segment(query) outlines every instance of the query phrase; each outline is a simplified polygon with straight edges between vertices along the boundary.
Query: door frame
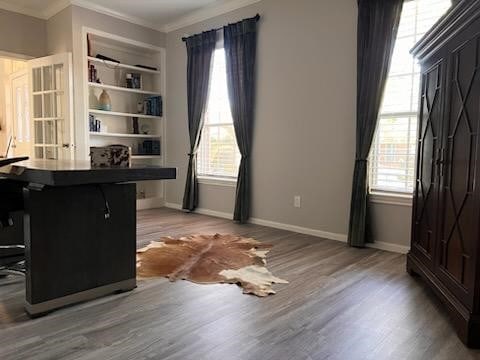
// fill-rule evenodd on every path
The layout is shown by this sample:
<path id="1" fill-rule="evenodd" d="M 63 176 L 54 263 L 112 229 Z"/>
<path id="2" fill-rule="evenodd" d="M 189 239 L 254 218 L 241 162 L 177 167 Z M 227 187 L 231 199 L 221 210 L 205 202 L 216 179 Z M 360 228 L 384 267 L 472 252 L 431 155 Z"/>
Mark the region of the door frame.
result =
<path id="1" fill-rule="evenodd" d="M 5 100 L 8 96 L 10 100 L 10 106 L 9 110 L 6 103 L 5 105 L 6 119 L 7 128 L 7 132 L 12 138 L 12 144 L 11 148 L 15 156 L 19 154 L 15 154 L 17 146 L 17 134 L 15 130 L 16 128 L 16 120 L 14 102 L 13 81 L 17 78 L 24 76 L 26 76 L 27 84 L 29 91 L 28 102 L 29 108 L 31 107 L 30 90 L 30 84 L 28 78 L 28 67 L 17 71 L 8 75 L 8 79 L 6 82 L 5 87 L 8 88 L 8 93 L 9 94 L 5 93 Z M 29 154 L 25 155 L 31 156 L 33 149 L 33 145 L 32 138 L 30 136 Z M 29 116 L 30 134 L 32 136 L 32 125 L 31 116 Z M 28 114 L 31 114 L 30 110 Z"/>

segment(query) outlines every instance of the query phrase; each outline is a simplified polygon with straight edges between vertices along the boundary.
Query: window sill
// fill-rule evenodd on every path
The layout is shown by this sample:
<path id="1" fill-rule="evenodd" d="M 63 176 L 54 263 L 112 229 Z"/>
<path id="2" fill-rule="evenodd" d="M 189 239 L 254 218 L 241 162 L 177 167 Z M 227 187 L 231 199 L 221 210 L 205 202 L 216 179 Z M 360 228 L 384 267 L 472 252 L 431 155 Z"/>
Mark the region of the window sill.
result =
<path id="1" fill-rule="evenodd" d="M 369 199 L 371 203 L 389 205 L 402 206 L 411 207 L 413 199 L 413 194 L 403 194 L 387 192 L 375 191 L 371 191 L 369 195 Z"/>
<path id="2" fill-rule="evenodd" d="M 211 185 L 216 186 L 231 187 L 235 188 L 237 185 L 237 179 L 233 178 L 226 178 L 207 176 L 198 176 L 197 179 L 199 184 Z"/>

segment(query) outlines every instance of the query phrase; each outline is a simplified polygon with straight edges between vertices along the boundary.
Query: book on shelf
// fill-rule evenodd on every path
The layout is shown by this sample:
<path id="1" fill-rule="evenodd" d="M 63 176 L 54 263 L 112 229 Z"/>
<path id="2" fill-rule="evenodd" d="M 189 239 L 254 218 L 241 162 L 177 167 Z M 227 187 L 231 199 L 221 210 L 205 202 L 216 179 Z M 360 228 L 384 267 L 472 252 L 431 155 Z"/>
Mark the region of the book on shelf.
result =
<path id="1" fill-rule="evenodd" d="M 90 132 L 100 132 L 101 126 L 101 120 L 97 119 L 94 114 L 89 114 L 89 128 Z"/>
<path id="2" fill-rule="evenodd" d="M 163 116 L 163 108 L 162 97 L 160 96 L 154 96 L 148 98 L 144 100 L 144 111 L 145 115 L 162 116 Z"/>
<path id="3" fill-rule="evenodd" d="M 161 151 L 160 140 L 144 140 L 144 141 L 138 144 L 138 148 L 137 155 L 155 155 L 159 156 L 161 155 Z"/>
<path id="4" fill-rule="evenodd" d="M 142 78 L 141 74 L 137 73 L 127 73 L 126 76 L 126 86 L 127 88 L 136 89 L 142 89 Z"/>
<path id="5" fill-rule="evenodd" d="M 92 132 L 99 132 L 97 133 L 104 132 L 108 132 L 108 129 L 106 125 L 101 123 L 103 122 L 99 119 L 93 114 L 89 114 L 89 131 Z"/>

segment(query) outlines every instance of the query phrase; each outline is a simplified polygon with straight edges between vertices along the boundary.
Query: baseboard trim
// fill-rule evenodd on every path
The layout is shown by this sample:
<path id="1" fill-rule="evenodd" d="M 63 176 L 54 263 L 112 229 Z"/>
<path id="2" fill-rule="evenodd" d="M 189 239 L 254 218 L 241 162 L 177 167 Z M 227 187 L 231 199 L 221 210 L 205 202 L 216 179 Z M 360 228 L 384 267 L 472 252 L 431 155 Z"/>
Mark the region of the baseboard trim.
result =
<path id="1" fill-rule="evenodd" d="M 284 230 L 317 237 L 347 243 L 347 234 L 334 233 L 288 224 L 282 223 L 256 218 L 251 218 L 248 223 Z M 404 254 L 408 253 L 410 248 L 406 246 L 383 242 L 374 242 L 376 243 L 367 244 L 367 247 L 386 251 Z M 226 219 L 233 219 L 233 214 L 224 212 L 220 212 L 202 208 L 197 208 L 194 213 Z M 171 209 L 182 210 L 182 206 L 180 204 L 170 203 L 166 202 L 164 206 Z"/>
<path id="2" fill-rule="evenodd" d="M 167 202 L 164 204 L 164 208 L 165 207 L 172 209 L 178 210 L 182 210 L 182 206 L 179 204 L 171 203 Z"/>
<path id="3" fill-rule="evenodd" d="M 398 253 L 402 254 L 406 254 L 410 251 L 410 247 L 408 246 L 401 245 L 392 243 L 382 242 L 374 242 L 376 243 L 371 243 L 367 244 L 367 247 L 370 248 L 381 250 Z"/>
<path id="4" fill-rule="evenodd" d="M 249 222 L 253 224 L 265 226 L 274 228 L 313 236 L 328 239 L 344 242 L 347 243 L 347 235 L 343 234 L 328 232 L 299 226 L 271 221 L 257 218 L 251 218 Z"/>
<path id="5" fill-rule="evenodd" d="M 137 199 L 137 210 L 145 210 L 150 209 L 159 208 L 164 206 L 164 202 L 162 197 L 151 197 L 153 198 Z"/>

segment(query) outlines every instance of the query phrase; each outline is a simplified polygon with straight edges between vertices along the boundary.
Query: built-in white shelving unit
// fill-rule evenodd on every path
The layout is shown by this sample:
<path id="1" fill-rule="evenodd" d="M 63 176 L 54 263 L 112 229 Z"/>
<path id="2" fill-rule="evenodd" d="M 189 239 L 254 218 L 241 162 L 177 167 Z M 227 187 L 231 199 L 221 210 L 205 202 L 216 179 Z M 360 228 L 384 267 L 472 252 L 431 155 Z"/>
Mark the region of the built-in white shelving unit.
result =
<path id="1" fill-rule="evenodd" d="M 90 136 L 108 137 L 125 138 L 134 138 L 143 139 L 150 138 L 159 139 L 160 137 L 159 135 L 147 134 L 128 134 L 116 133 L 96 132 L 90 132 Z"/>
<path id="2" fill-rule="evenodd" d="M 160 75 L 162 71 L 148 69 L 137 66 L 120 63 L 118 63 L 111 61 L 95 58 L 97 57 L 87 56 L 88 60 L 90 61 L 99 63 L 107 67 L 115 69 L 119 68 L 120 69 L 124 69 L 151 74 Z"/>
<path id="3" fill-rule="evenodd" d="M 114 116 L 129 117 L 133 118 L 133 117 L 149 119 L 156 119 L 161 121 L 162 117 L 137 113 L 131 113 L 112 111 L 107 111 L 95 109 L 89 109 L 89 113 L 93 114 L 97 114 L 109 116 Z"/>
<path id="4" fill-rule="evenodd" d="M 140 94 L 161 96 L 161 93 L 152 91 L 148 91 L 139 89 L 136 89 L 124 87 L 109 85 L 98 83 L 89 82 L 89 86 L 103 89 L 107 89 L 115 91 L 121 91 Z"/>
<path id="5" fill-rule="evenodd" d="M 165 92 L 165 49 L 148 44 L 110 34 L 92 29 L 84 29 L 85 51 L 85 68 L 89 68 L 93 64 L 97 72 L 97 79 L 91 79 L 88 69 L 85 73 L 85 93 L 88 99 L 85 110 L 87 127 L 89 127 L 89 115 L 94 116 L 102 125 L 100 131 L 88 131 L 89 147 L 122 144 L 130 147 L 132 151 L 132 161 L 143 164 L 164 165 L 165 133 L 165 117 L 139 113 L 138 104 L 151 97 L 162 96 Z M 162 204 L 164 196 L 164 187 L 162 182 L 142 182 L 137 184 L 138 209 Z M 145 141 L 160 141 L 160 154 L 143 154 L 138 146 Z M 111 99 L 111 111 L 101 110 L 99 106 L 99 96 L 105 90 Z M 127 87 L 127 73 L 141 75 L 141 88 Z M 96 58 L 100 54 L 119 61 L 119 63 Z M 135 65 L 140 64 L 158 69 L 154 70 Z M 134 118 L 138 123 L 138 129 L 134 129 Z M 87 47 L 87 33 L 91 46 Z"/>

